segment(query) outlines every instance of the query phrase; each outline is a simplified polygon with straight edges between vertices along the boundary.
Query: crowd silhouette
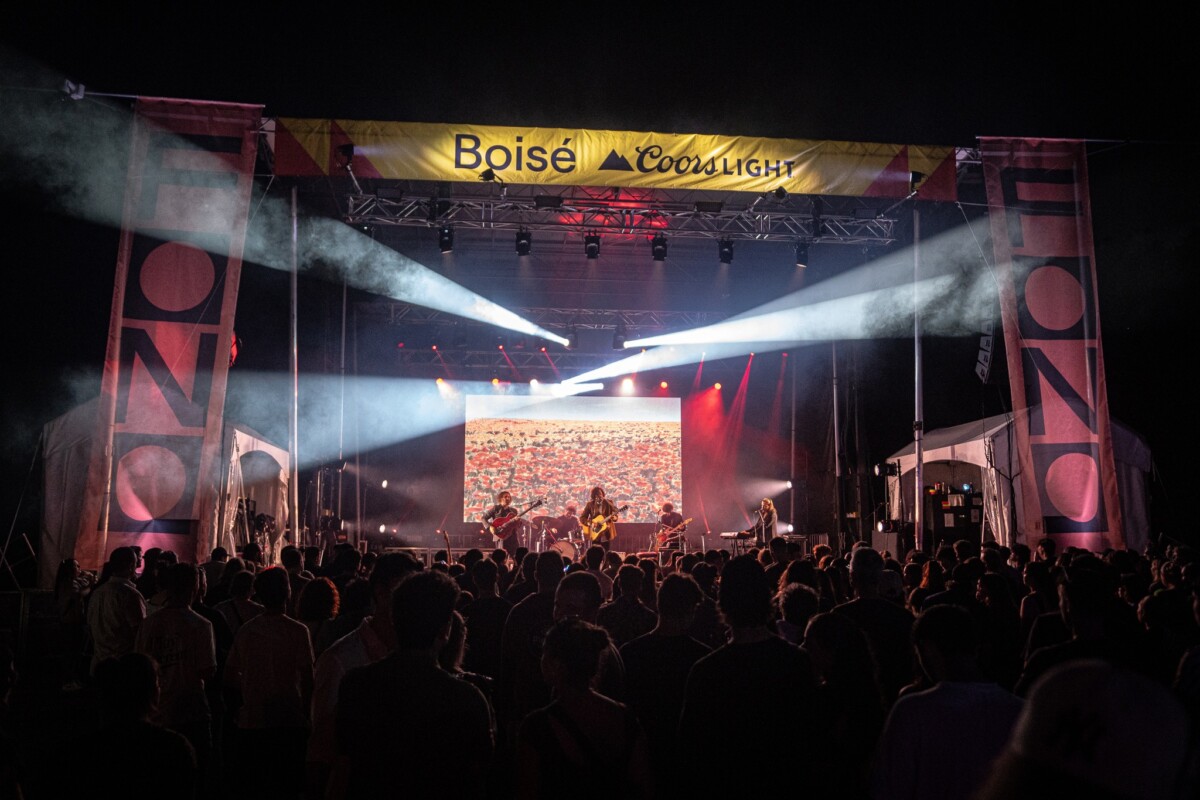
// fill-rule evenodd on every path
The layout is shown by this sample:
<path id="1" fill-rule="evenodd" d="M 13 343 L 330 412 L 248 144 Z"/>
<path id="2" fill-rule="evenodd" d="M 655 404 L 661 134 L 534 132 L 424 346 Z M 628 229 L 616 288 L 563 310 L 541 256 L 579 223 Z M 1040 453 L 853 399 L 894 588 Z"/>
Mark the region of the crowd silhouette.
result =
<path id="1" fill-rule="evenodd" d="M 401 797 L 512 798 L 696 798 L 785 792 L 815 798 L 999 800 L 1018 797 L 1189 798 L 1200 790 L 1200 554 L 1186 546 L 1098 552 L 961 540 L 942 543 L 931 552 L 886 553 L 860 542 L 844 554 L 776 539 L 741 556 L 722 550 L 683 554 L 667 563 L 595 549 L 576 562 L 550 552 L 472 551 L 423 563 L 409 551 L 362 554 L 346 544 L 332 553 L 327 565 L 296 548 L 283 548 L 277 564 L 264 564 L 260 553 L 214 551 L 208 563 L 190 564 L 168 551 L 113 550 L 101 574 L 94 578 L 69 559 L 60 567 L 53 596 L 58 626 L 22 650 L 0 647 L 0 797 L 282 798 L 288 800 Z"/>

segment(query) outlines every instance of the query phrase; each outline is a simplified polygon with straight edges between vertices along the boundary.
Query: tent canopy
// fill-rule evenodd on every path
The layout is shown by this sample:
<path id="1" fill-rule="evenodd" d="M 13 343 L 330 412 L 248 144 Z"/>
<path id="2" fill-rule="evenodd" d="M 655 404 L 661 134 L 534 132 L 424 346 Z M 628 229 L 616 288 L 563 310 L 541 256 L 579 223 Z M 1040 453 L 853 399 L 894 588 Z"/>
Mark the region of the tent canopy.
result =
<path id="1" fill-rule="evenodd" d="M 253 535 L 237 512 L 238 499 L 253 500 L 255 509 L 278 523 L 265 533 L 264 550 L 270 557 L 276 554 L 287 520 L 289 454 L 287 449 L 273 444 L 246 426 L 226 420 L 224 435 L 224 458 L 221 479 L 222 499 L 214 497 L 210 502 L 221 507 L 215 522 L 216 530 L 201 531 L 198 546 L 202 556 L 218 543 L 231 552 Z M 91 453 L 94 446 L 98 400 L 93 398 L 47 423 L 43 430 L 43 474 L 44 488 L 42 526 L 38 556 L 38 587 L 52 589 L 59 561 L 74 556 Z M 195 554 L 189 553 L 184 556 L 190 560 Z"/>
<path id="2" fill-rule="evenodd" d="M 1026 543 L 1021 515 L 1019 468 L 1015 445 L 1012 414 L 1001 414 L 950 427 L 925 432 L 922 440 L 924 476 L 926 484 L 942 479 L 950 466 L 960 468 L 953 478 L 965 476 L 983 492 L 984 530 L 1002 544 Z M 1141 436 L 1117 420 L 1111 419 L 1112 440 L 1118 480 L 1125 548 L 1142 551 L 1150 540 L 1149 507 L 1149 474 L 1152 469 L 1151 451 Z M 916 466 L 915 443 L 910 443 L 891 455 L 888 461 L 899 464 L 899 475 L 888 477 L 889 517 L 896 520 L 912 521 L 911 507 L 915 497 L 914 474 Z"/>

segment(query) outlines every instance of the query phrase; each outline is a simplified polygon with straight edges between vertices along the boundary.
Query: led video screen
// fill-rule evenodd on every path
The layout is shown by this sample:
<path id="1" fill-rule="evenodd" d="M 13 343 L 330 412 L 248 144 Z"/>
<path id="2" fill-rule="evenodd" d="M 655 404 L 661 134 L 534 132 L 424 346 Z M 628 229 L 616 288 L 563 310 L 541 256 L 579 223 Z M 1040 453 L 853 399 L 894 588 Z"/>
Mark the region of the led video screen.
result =
<path id="1" fill-rule="evenodd" d="M 679 398 L 565 397 L 543 399 L 529 396 L 477 395 L 465 397 L 464 521 L 478 521 L 500 491 L 508 489 L 519 512 L 541 499 L 543 503 L 528 512 L 530 516 L 562 516 L 569 504 L 582 510 L 593 486 L 601 486 L 616 505 L 630 507 L 620 516 L 623 522 L 657 522 L 663 502 L 682 503 L 681 414 Z"/>

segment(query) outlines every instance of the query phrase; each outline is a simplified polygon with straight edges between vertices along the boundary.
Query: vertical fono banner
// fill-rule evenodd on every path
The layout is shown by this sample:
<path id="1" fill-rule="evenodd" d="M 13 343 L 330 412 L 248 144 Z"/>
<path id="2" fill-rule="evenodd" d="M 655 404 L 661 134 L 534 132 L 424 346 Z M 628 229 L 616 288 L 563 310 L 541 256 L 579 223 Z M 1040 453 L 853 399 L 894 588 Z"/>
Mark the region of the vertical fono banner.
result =
<path id="1" fill-rule="evenodd" d="M 141 97 L 136 103 L 111 316 L 97 423 L 96 443 L 88 472 L 87 494 L 75 551 L 83 568 L 99 569 L 113 548 L 125 545 L 171 549 L 182 558 L 199 560 L 205 555 L 218 506 L 223 410 L 235 309 L 262 107 Z"/>
<path id="2" fill-rule="evenodd" d="M 981 148 L 1000 291 L 1000 300 L 1014 411 L 1025 529 L 1020 532 L 1029 543 L 1050 535 L 1063 547 L 1075 546 L 1097 551 L 1125 547 L 1104 376 L 1085 144 L 1081 141 L 1007 138 L 983 138 Z"/>

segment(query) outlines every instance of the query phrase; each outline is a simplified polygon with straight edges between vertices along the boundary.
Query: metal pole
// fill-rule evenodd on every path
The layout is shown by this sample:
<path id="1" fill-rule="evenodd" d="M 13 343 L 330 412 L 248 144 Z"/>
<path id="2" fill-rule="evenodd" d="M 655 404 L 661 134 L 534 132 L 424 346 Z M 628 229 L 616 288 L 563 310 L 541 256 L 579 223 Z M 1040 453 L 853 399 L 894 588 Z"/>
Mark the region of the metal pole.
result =
<path id="1" fill-rule="evenodd" d="M 356 529 L 361 537 L 366 537 L 365 525 L 366 487 L 362 481 L 362 464 L 359 421 L 359 414 L 355 413 L 352 417 L 354 421 L 355 451 L 355 459 L 356 469 L 354 475 L 356 522 Z M 353 361 L 356 379 L 358 375 L 357 326 L 357 307 L 355 313 Z M 355 407 L 357 411 L 358 381 L 353 385 L 355 392 Z"/>
<path id="2" fill-rule="evenodd" d="M 855 496 L 854 501 L 856 517 L 855 530 L 856 540 L 861 542 L 865 540 L 863 525 L 865 515 L 863 511 L 863 489 L 862 448 L 860 422 L 860 408 L 858 396 L 859 385 L 858 374 L 858 345 L 851 343 L 851 379 L 850 388 L 852 417 L 854 429 L 854 486 Z"/>
<path id="3" fill-rule="evenodd" d="M 927 548 L 923 526 L 923 389 L 920 320 L 918 293 L 920 270 L 920 214 L 914 202 L 913 213 L 914 236 L 913 253 L 913 306 L 914 328 L 914 376 L 915 386 L 913 431 L 914 435 L 915 466 L 914 473 L 914 511 L 913 515 L 915 543 L 917 548 L 923 550 Z"/>
<path id="4" fill-rule="evenodd" d="M 832 545 L 838 554 L 843 553 L 842 530 L 841 464 L 840 441 L 839 403 L 837 367 L 836 342 L 831 343 L 832 358 L 833 421 L 834 461 L 834 495 L 835 513 L 833 537 Z"/>
<path id="5" fill-rule="evenodd" d="M 340 360 L 339 414 L 339 439 L 336 514 L 339 520 L 343 520 L 344 525 L 343 509 L 344 471 L 345 466 L 344 453 L 346 362 L 346 313 L 348 288 L 345 280 L 343 280 L 342 297 Z"/>
<path id="6" fill-rule="evenodd" d="M 299 545 L 303 544 L 301 537 L 301 522 L 299 508 L 299 488 L 298 396 L 298 309 L 298 212 L 297 189 L 293 186 L 291 196 L 292 225 L 291 254 L 291 299 L 290 322 L 292 383 L 292 406 L 290 410 L 290 440 L 289 445 L 291 465 L 290 491 L 293 540 Z"/>
<path id="7" fill-rule="evenodd" d="M 798 532 L 795 513 L 796 473 L 796 372 L 794 363 L 788 363 L 791 370 L 791 409 L 790 432 L 791 439 L 790 446 L 789 479 L 791 487 L 789 491 L 789 522 L 792 526 L 792 533 Z"/>

